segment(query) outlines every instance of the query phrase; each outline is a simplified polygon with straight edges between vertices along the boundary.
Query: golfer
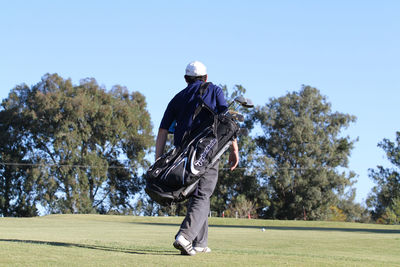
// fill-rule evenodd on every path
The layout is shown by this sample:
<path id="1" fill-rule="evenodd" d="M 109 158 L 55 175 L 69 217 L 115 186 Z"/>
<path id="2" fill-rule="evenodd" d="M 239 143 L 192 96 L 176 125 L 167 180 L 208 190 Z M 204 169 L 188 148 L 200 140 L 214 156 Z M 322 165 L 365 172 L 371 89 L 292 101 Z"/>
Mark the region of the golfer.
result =
<path id="1" fill-rule="evenodd" d="M 174 132 L 174 146 L 180 146 L 185 131 L 192 129 L 201 124 L 201 121 L 208 118 L 201 117 L 193 122 L 192 119 L 193 114 L 198 104 L 198 91 L 201 85 L 207 81 L 207 73 L 206 68 L 200 61 L 194 61 L 187 65 L 184 77 L 187 83 L 187 87 L 178 93 L 168 104 L 161 122 L 156 141 L 156 159 L 160 157 L 164 152 L 167 136 L 169 132 Z M 182 255 L 194 255 L 198 252 L 212 252 L 208 245 L 208 215 L 210 211 L 210 198 L 215 188 L 218 178 L 218 160 L 214 165 L 210 167 L 206 173 L 200 178 L 197 189 L 194 194 L 190 197 L 188 205 L 187 213 L 176 236 L 173 244 L 176 249 L 180 250 Z M 225 99 L 221 88 L 211 83 L 210 83 L 202 97 L 206 104 L 212 108 L 215 112 L 220 113 L 226 110 L 228 105 Z M 237 140 L 235 139 L 232 143 L 230 151 L 229 162 L 231 170 L 235 169 L 239 160 Z"/>

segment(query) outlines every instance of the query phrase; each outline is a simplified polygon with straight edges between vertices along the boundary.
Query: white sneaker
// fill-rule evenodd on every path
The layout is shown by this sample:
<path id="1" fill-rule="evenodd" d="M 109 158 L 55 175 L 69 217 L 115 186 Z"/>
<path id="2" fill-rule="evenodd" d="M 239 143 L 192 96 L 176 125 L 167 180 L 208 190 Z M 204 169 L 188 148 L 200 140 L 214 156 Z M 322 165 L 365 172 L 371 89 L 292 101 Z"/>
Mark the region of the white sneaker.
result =
<path id="1" fill-rule="evenodd" d="M 196 253 L 192 246 L 192 242 L 188 241 L 185 237 L 179 234 L 176 238 L 175 243 L 174 241 L 173 246 L 177 249 L 181 251 L 181 254 L 186 255 L 194 256 Z"/>
<path id="2" fill-rule="evenodd" d="M 199 253 L 210 253 L 211 251 L 212 250 L 208 247 L 194 247 L 194 250 Z"/>

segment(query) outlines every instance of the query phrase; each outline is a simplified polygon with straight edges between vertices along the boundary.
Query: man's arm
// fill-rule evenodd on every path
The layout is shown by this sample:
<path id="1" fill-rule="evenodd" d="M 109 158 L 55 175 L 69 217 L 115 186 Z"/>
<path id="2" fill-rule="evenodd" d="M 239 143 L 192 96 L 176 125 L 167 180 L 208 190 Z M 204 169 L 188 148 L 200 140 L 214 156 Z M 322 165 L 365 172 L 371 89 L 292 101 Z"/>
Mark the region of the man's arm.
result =
<path id="1" fill-rule="evenodd" d="M 156 141 L 156 147 L 155 158 L 156 160 L 161 156 L 163 155 L 166 142 L 168 135 L 168 131 L 167 129 L 159 128 L 159 129 Z"/>
<path id="2" fill-rule="evenodd" d="M 238 148 L 237 139 L 234 139 L 231 146 L 229 158 L 229 163 L 231 167 L 230 170 L 233 171 L 237 166 L 239 162 L 239 157 Z"/>

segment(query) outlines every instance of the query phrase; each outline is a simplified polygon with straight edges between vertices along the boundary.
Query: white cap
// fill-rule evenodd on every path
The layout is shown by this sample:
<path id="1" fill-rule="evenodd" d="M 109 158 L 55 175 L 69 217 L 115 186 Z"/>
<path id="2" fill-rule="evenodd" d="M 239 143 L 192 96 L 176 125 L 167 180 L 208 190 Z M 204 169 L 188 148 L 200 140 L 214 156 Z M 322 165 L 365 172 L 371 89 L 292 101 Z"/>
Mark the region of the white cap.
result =
<path id="1" fill-rule="evenodd" d="M 187 65 L 186 70 L 185 72 L 187 76 L 202 76 L 207 75 L 207 71 L 205 65 L 202 63 L 198 61 L 193 61 Z"/>

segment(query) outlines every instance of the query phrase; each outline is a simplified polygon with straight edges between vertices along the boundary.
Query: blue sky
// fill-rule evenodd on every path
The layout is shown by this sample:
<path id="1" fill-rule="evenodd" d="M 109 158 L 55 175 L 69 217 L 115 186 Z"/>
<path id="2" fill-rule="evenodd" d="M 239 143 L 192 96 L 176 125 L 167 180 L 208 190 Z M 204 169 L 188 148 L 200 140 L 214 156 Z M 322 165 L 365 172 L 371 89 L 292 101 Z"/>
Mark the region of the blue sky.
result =
<path id="1" fill-rule="evenodd" d="M 56 73 L 78 84 L 80 79 L 93 77 L 108 89 L 117 84 L 125 86 L 131 91 L 138 91 L 145 94 L 155 131 L 157 129 L 164 110 L 170 98 L 186 86 L 183 78 L 185 66 L 192 60 L 200 60 L 207 66 L 210 81 L 232 87 L 236 84 L 242 84 L 247 90 L 247 95 L 258 105 L 264 105 L 271 98 L 280 97 L 291 91 L 298 91 L 303 83 L 319 89 L 332 105 L 332 110 L 354 115 L 358 118 L 356 123 L 342 133 L 359 139 L 350 158 L 349 169 L 358 173 L 357 201 L 363 203 L 373 184 L 368 175 L 368 168 L 374 168 L 379 165 L 389 166 L 383 152 L 376 144 L 384 138 L 394 139 L 396 131 L 400 131 L 400 118 L 398 114 L 400 93 L 400 1 L 316 1 L 119 1 L 27 1 L 0 1 L 0 98 L 5 99 L 12 88 L 21 83 L 33 85 L 46 73 Z"/>

